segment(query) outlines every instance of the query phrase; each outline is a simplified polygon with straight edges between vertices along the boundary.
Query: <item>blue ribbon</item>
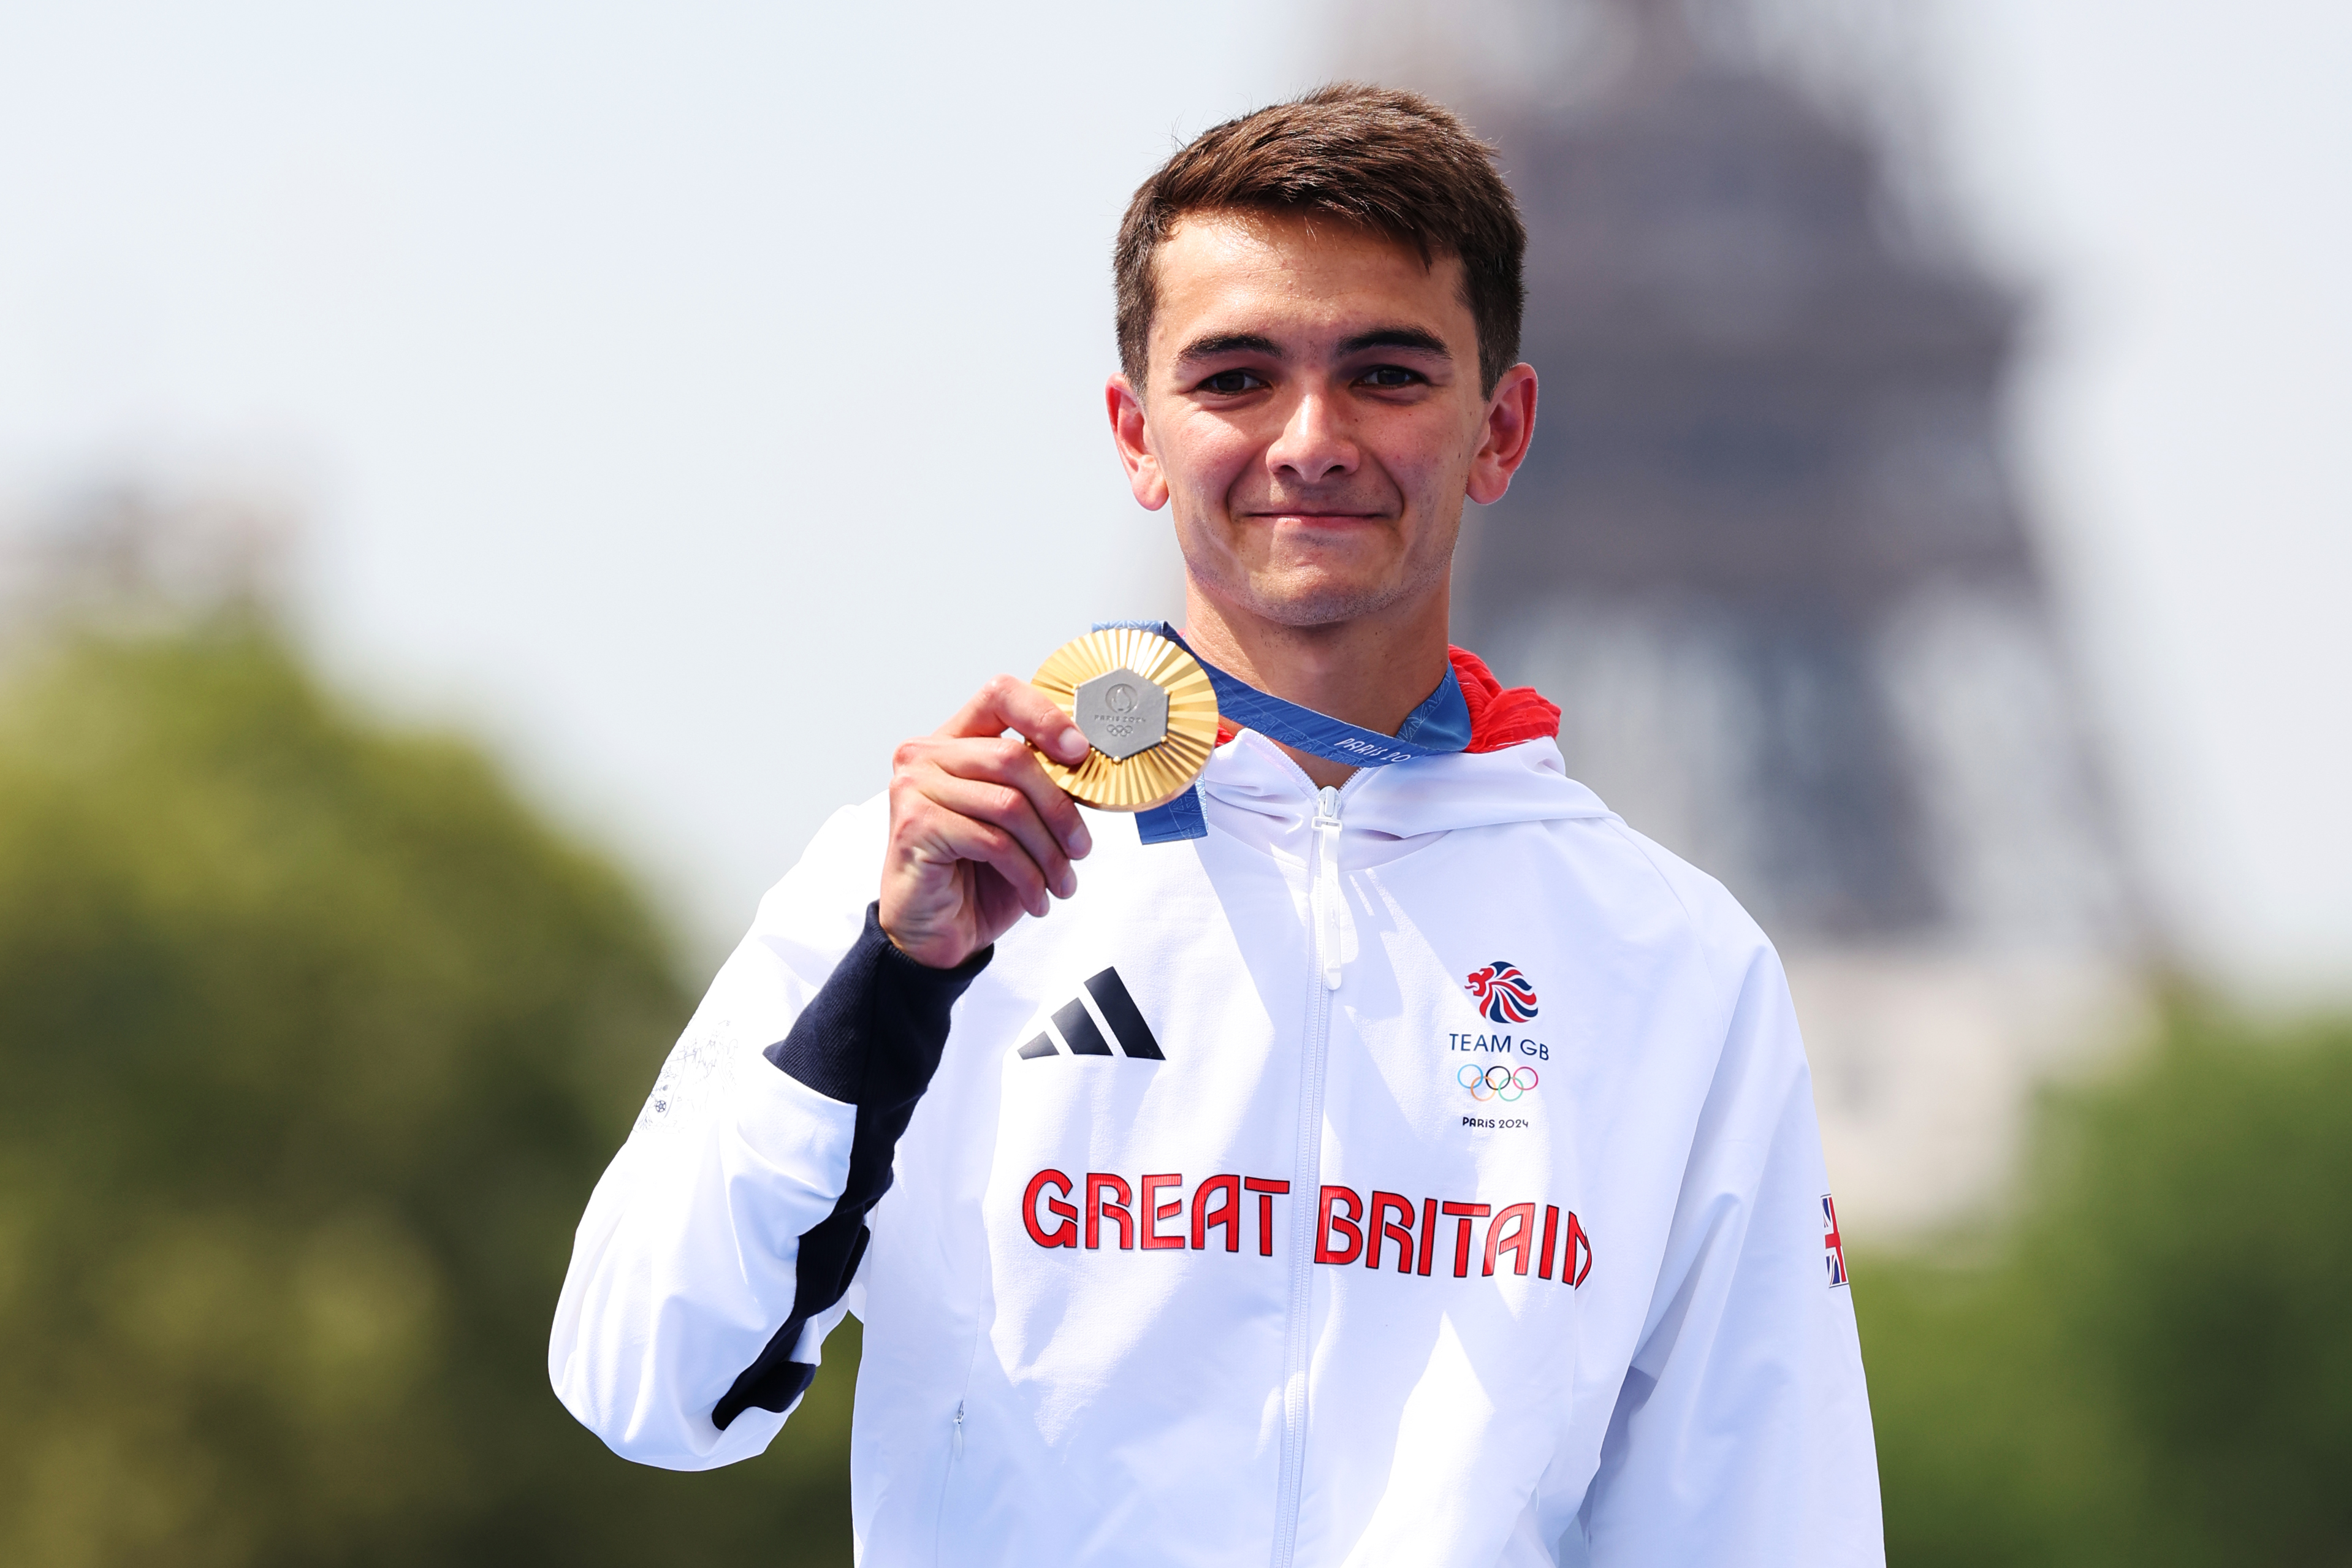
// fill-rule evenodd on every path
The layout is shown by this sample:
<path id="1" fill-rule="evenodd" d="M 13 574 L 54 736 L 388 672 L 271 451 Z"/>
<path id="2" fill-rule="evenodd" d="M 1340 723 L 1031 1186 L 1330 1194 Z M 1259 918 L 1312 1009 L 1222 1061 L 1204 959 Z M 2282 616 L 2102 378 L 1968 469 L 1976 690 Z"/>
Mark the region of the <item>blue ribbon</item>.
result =
<path id="1" fill-rule="evenodd" d="M 1165 622 L 1097 623 L 1093 629 L 1139 629 L 1164 637 L 1182 647 L 1201 664 L 1215 690 L 1221 716 L 1292 747 L 1331 761 L 1360 766 L 1379 766 L 1465 751 L 1472 735 L 1467 700 L 1450 665 L 1436 689 L 1406 719 L 1392 737 L 1313 710 L 1261 690 L 1204 660 Z M 1206 837 L 1206 825 L 1196 784 L 1168 804 L 1137 814 L 1139 835 L 1149 845 Z"/>

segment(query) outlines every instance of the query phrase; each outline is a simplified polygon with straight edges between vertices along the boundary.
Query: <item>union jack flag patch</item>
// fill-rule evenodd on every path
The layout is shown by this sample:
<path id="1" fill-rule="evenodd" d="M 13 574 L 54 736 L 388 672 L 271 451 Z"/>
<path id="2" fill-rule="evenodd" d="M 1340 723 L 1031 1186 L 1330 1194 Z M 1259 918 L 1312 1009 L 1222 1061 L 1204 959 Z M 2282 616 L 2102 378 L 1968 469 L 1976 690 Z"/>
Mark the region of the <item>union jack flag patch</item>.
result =
<path id="1" fill-rule="evenodd" d="M 1832 1289 L 1848 1285 L 1848 1279 L 1842 1238 L 1832 1196 L 1824 1194 L 1821 1199 L 1824 1237 L 1825 1257 L 1828 1287 Z"/>

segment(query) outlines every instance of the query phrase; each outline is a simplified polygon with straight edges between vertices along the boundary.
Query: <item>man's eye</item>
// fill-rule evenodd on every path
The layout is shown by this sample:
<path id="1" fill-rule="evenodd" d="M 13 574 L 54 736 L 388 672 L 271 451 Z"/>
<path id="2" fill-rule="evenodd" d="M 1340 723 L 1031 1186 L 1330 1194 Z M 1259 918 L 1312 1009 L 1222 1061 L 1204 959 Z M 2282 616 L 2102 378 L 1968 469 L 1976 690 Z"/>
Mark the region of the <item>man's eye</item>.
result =
<path id="1" fill-rule="evenodd" d="M 1423 379 L 1418 374 L 1403 367 L 1391 365 L 1377 367 L 1360 379 L 1365 384 L 1379 388 L 1400 388 L 1414 384 Z"/>
<path id="2" fill-rule="evenodd" d="M 1264 386 L 1265 383 L 1252 373 L 1241 370 L 1232 370 L 1209 376 L 1201 384 L 1202 390 L 1218 395 L 1235 395 Z"/>

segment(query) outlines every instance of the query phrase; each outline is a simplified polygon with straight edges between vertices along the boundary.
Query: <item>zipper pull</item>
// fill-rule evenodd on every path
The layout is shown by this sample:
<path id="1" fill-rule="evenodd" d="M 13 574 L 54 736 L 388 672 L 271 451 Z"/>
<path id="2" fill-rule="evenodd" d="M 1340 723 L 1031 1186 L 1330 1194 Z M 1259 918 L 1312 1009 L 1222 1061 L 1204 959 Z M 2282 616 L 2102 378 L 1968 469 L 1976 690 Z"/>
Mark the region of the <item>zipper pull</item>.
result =
<path id="1" fill-rule="evenodd" d="M 954 1413 L 951 1445 L 952 1456 L 959 1460 L 962 1457 L 964 1443 L 964 1402 L 960 1400 Z"/>
<path id="2" fill-rule="evenodd" d="M 1339 872 L 1340 834 L 1339 791 L 1328 785 L 1320 790 L 1318 814 L 1314 825 L 1317 837 L 1317 868 L 1314 898 L 1323 982 L 1328 991 L 1339 988 L 1342 965 L 1340 922 L 1341 894 Z"/>

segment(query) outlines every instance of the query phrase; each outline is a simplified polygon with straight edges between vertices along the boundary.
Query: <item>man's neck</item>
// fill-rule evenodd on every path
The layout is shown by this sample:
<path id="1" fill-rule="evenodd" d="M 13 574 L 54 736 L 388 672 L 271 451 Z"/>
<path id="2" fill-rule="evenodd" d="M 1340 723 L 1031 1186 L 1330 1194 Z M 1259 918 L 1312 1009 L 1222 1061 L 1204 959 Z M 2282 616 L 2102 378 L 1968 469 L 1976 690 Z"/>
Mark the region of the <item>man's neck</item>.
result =
<path id="1" fill-rule="evenodd" d="M 1417 604 L 1326 626 L 1298 628 L 1226 608 L 1188 584 L 1186 639 L 1212 664 L 1268 693 L 1360 727 L 1391 736 L 1444 679 L 1447 664 L 1447 596 L 1444 585 Z M 1319 787 L 1337 787 L 1357 770 L 1284 744 L 1283 749 Z"/>

